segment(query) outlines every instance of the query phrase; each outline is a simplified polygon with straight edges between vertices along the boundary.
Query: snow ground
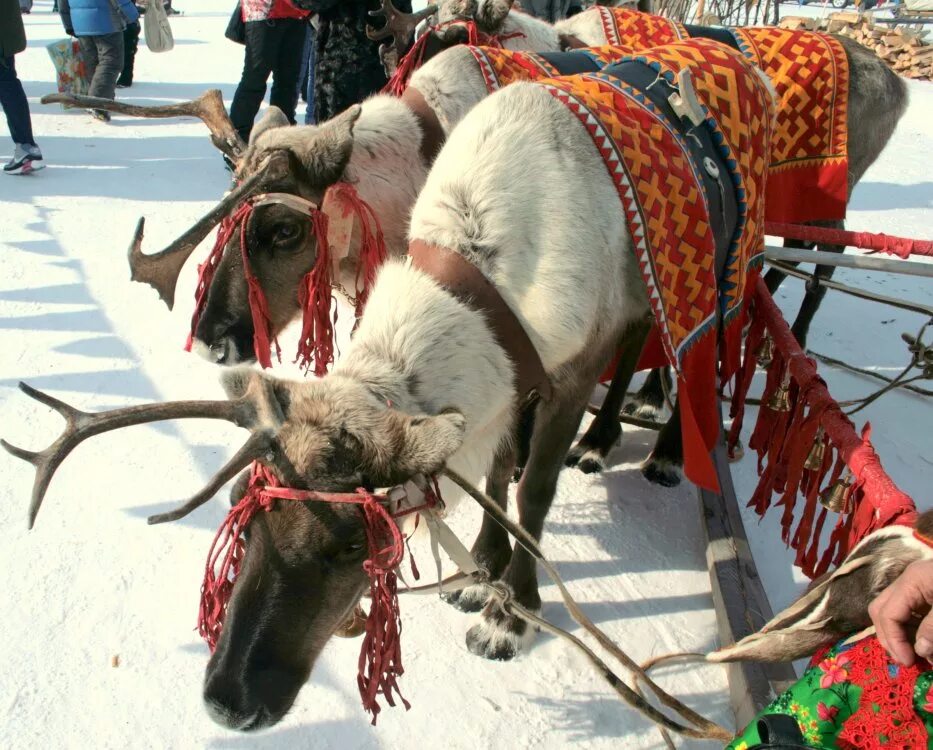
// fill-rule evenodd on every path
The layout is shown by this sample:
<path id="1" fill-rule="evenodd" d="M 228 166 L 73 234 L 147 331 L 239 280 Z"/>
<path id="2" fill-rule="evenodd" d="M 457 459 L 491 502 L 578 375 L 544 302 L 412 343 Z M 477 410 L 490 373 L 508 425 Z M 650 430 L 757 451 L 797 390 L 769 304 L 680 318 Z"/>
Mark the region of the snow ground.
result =
<path id="1" fill-rule="evenodd" d="M 148 528 L 144 517 L 199 487 L 243 439 L 230 425 L 179 423 L 102 436 L 86 444 L 59 471 L 33 533 L 24 524 L 33 472 L 14 458 L 1 458 L 5 481 L 0 493 L 0 606 L 5 615 L 6 658 L 0 673 L 0 748 L 389 748 L 421 741 L 451 747 L 660 747 L 655 729 L 621 705 L 583 661 L 552 637 L 540 636 L 532 650 L 512 663 L 486 663 L 467 653 L 462 639 L 471 619 L 430 597 L 403 601 L 405 674 L 401 684 L 413 710 L 385 710 L 374 730 L 359 705 L 355 682 L 358 641 L 330 644 L 288 718 L 259 735 L 234 735 L 213 725 L 200 705 L 200 686 L 208 651 L 193 630 L 204 557 L 226 505 L 219 499 L 173 527 Z M 61 419 L 14 390 L 20 378 L 88 410 L 173 398 L 218 397 L 217 370 L 181 350 L 191 297 L 185 292 L 171 315 L 150 290 L 129 283 L 124 254 L 138 216 L 148 217 L 146 245 L 151 251 L 170 240 L 212 204 L 228 185 L 226 174 L 200 123 L 117 119 L 110 125 L 37 103 L 53 86 L 53 70 L 43 45 L 64 35 L 48 0 L 40 0 L 27 22 L 30 47 L 16 62 L 32 105 L 35 129 L 50 168 L 33 178 L 0 179 L 0 251 L 5 262 L 0 297 L 0 433 L 17 444 L 36 449 L 53 441 Z M 640 659 L 671 651 L 708 650 L 718 645 L 695 493 L 688 486 L 669 492 L 646 484 L 637 469 L 652 436 L 632 429 L 614 456 L 615 466 L 600 478 L 564 471 L 543 545 L 590 616 Z M 933 148 L 933 87 L 911 84 L 912 104 L 892 143 L 855 192 L 850 226 L 929 238 L 933 195 L 928 155 Z M 135 86 L 120 97 L 150 104 L 188 99 L 218 84 L 229 101 L 239 74 L 242 50 L 222 38 L 230 0 L 188 0 L 183 17 L 172 19 L 178 47 L 158 57 L 141 48 Z M 871 306 L 831 295 L 814 324 L 813 349 L 892 373 L 907 358 L 897 335 L 923 322 L 915 315 Z M 931 403 L 915 396 L 892 394 L 865 411 L 888 472 L 924 507 L 930 507 Z M 770 518 L 760 525 L 749 515 L 749 534 L 775 607 L 786 605 L 800 585 Z M 730 724 L 724 672 L 713 667 L 673 671 L 665 682 L 692 706 Z M 840 279 L 913 300 L 929 299 L 929 280 L 839 272 Z M 866 393 L 874 384 L 823 367 L 837 399 Z M 569 627 L 553 586 L 544 585 L 544 615 Z M 747 458 L 734 470 L 740 497 L 748 497 L 754 482 L 753 462 Z M 802 285 L 791 280 L 779 294 L 782 308 L 795 311 Z M 477 527 L 477 513 L 466 507 L 454 521 L 461 530 Z M 194 268 L 187 268 L 179 289 L 192 289 Z"/>

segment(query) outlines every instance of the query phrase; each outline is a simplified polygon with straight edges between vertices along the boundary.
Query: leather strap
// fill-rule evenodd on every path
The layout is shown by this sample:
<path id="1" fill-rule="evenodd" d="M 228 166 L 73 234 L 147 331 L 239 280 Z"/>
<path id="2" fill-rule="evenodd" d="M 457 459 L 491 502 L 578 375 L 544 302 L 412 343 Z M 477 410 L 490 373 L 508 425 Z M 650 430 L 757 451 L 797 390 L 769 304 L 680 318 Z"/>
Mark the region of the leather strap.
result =
<path id="1" fill-rule="evenodd" d="M 421 152 L 425 165 L 429 167 L 446 140 L 446 136 L 435 112 L 428 104 L 420 91 L 409 85 L 402 94 L 401 101 L 406 104 L 418 120 L 422 133 Z"/>
<path id="2" fill-rule="evenodd" d="M 430 276 L 460 301 L 472 308 L 483 313 L 495 337 L 515 366 L 516 386 L 519 403 L 523 404 L 533 393 L 546 401 L 550 399 L 552 392 L 551 384 L 539 355 L 518 318 L 502 298 L 493 284 L 473 265 L 457 252 L 419 240 L 412 240 L 409 246 L 409 256 L 414 267 Z"/>

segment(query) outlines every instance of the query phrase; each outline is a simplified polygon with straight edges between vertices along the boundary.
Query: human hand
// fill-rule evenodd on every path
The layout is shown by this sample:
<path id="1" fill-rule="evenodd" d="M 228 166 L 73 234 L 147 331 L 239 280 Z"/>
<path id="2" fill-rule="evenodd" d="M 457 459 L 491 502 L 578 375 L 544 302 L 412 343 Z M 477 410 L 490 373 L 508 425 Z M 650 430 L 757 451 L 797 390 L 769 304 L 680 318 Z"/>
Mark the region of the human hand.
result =
<path id="1" fill-rule="evenodd" d="M 912 666 L 917 656 L 928 658 L 933 656 L 933 579 L 933 560 L 913 563 L 870 604 L 868 611 L 877 631 L 878 639 L 891 657 L 904 666 Z M 920 619 L 915 641 L 911 645 L 909 630 Z"/>

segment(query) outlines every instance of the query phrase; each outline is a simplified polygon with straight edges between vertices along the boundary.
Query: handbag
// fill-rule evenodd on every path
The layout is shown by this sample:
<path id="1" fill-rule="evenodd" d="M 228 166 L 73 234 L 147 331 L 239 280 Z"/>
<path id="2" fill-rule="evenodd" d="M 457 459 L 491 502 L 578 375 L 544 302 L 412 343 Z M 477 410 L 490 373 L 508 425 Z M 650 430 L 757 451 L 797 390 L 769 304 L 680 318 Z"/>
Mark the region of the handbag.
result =
<path id="1" fill-rule="evenodd" d="M 89 88 L 89 80 L 79 44 L 77 39 L 68 38 L 47 44 L 47 49 L 56 71 L 57 88 L 60 93 L 76 95 L 85 95 Z"/>
<path id="2" fill-rule="evenodd" d="M 225 34 L 226 38 L 236 43 L 245 45 L 246 41 L 246 28 L 243 19 L 241 2 L 238 1 L 228 24 Z"/>
<path id="3" fill-rule="evenodd" d="M 171 51 L 174 46 L 174 39 L 165 9 L 162 0 L 157 0 L 148 3 L 143 23 L 146 44 L 150 51 L 157 53 Z"/>

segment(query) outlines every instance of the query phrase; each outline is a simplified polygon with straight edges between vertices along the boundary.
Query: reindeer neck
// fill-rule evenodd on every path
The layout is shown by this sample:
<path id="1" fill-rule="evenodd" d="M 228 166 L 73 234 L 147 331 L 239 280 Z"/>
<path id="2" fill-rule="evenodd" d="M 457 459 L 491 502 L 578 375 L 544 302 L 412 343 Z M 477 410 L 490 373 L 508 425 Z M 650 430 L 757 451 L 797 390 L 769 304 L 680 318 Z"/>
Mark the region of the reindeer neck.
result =
<path id="1" fill-rule="evenodd" d="M 408 108 L 395 97 L 378 94 L 364 103 L 360 117 L 354 128 L 354 144 L 350 160 L 344 172 L 343 180 L 354 186 L 362 199 L 368 203 L 379 220 L 384 234 L 389 255 L 397 257 L 405 254 L 407 247 L 407 231 L 410 212 L 427 175 L 427 169 L 421 157 L 417 120 Z"/>
<path id="2" fill-rule="evenodd" d="M 514 390 L 512 365 L 506 354 L 495 340 L 482 314 L 462 304 L 426 275 L 402 262 L 389 262 L 383 267 L 350 348 L 334 370 L 334 374 L 348 377 L 365 386 L 381 400 L 412 414 L 436 414 L 446 408 L 456 409 L 466 417 L 468 434 L 483 434 L 496 445 L 511 421 Z"/>

